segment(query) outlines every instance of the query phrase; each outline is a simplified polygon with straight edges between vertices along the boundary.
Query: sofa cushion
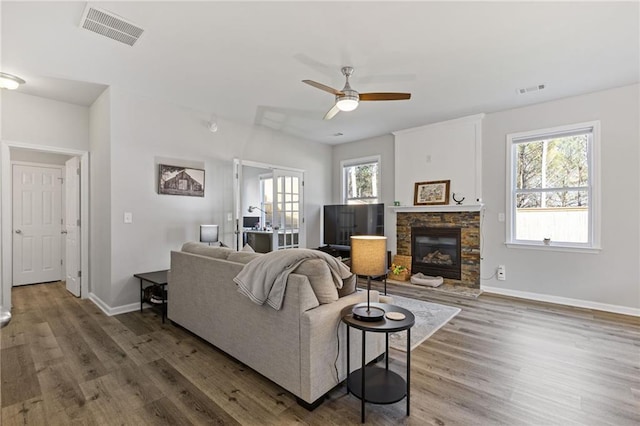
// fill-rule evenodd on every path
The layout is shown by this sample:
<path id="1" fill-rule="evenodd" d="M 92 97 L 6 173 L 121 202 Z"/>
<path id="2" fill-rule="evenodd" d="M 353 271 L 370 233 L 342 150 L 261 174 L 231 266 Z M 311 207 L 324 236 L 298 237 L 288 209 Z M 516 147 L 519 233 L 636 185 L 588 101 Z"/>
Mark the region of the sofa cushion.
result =
<path id="1" fill-rule="evenodd" d="M 228 255 L 227 260 L 234 262 L 246 264 L 252 260 L 263 255 L 262 253 L 249 252 L 245 251 L 240 251 L 238 252 L 233 252 Z"/>
<path id="2" fill-rule="evenodd" d="M 249 244 L 245 244 L 241 250 L 240 251 L 242 252 L 255 253 L 255 250 Z"/>
<path id="3" fill-rule="evenodd" d="M 343 280 L 343 285 L 341 289 L 338 289 L 338 295 L 340 298 L 351 294 L 355 292 L 356 290 L 357 279 L 357 275 L 353 273 L 350 277 Z"/>
<path id="4" fill-rule="evenodd" d="M 320 304 L 325 304 L 334 302 L 338 300 L 338 291 L 333 281 L 332 275 L 328 265 L 323 259 L 306 259 L 293 271 L 294 273 L 307 276 L 313 290 Z"/>
<path id="5" fill-rule="evenodd" d="M 230 253 L 234 253 L 234 250 L 230 248 L 204 245 L 204 244 L 196 242 L 186 242 L 182 247 L 182 251 L 185 252 L 206 256 L 219 259 L 227 259 Z"/>

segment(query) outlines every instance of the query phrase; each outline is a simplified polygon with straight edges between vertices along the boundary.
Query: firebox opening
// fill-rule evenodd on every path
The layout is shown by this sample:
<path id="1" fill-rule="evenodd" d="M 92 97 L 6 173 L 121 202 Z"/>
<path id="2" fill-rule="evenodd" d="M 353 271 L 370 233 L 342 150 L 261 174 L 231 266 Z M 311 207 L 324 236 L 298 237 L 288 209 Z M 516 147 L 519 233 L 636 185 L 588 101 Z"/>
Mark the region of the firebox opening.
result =
<path id="1" fill-rule="evenodd" d="M 412 273 L 422 272 L 423 274 L 459 280 L 461 279 L 461 228 L 412 227 Z"/>

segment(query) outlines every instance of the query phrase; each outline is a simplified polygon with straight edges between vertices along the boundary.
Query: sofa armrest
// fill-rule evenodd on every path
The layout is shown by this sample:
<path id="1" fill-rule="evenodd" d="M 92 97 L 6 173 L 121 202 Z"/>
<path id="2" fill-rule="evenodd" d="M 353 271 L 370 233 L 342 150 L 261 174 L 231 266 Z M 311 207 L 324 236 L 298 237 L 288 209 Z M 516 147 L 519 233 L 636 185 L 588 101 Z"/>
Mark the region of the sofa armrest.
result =
<path id="1" fill-rule="evenodd" d="M 321 305 L 302 314 L 301 323 L 301 366 L 302 390 L 310 393 L 302 398 L 313 402 L 325 393 L 327 389 L 331 389 L 346 378 L 346 326 L 341 320 L 341 311 L 348 306 L 359 303 L 366 302 L 366 291 L 360 291 L 344 297 L 333 303 Z M 366 358 L 368 363 L 384 352 L 384 333 L 368 333 L 367 338 Z M 351 354 L 351 367 L 352 371 L 360 367 L 361 355 L 361 333 L 350 333 Z M 379 292 L 373 289 L 370 294 L 370 302 L 379 302 Z"/>

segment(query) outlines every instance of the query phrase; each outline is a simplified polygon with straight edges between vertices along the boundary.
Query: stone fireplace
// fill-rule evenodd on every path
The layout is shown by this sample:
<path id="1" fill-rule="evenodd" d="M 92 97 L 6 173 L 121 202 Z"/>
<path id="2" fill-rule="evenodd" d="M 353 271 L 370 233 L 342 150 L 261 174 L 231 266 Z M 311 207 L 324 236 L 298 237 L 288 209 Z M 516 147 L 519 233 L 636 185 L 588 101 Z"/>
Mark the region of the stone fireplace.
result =
<path id="1" fill-rule="evenodd" d="M 412 273 L 422 272 L 427 275 L 443 277 L 445 283 L 480 289 L 480 211 L 442 211 L 443 206 L 436 211 L 428 211 L 428 208 L 402 208 L 397 210 L 396 230 L 397 234 L 397 254 L 412 257 Z"/>

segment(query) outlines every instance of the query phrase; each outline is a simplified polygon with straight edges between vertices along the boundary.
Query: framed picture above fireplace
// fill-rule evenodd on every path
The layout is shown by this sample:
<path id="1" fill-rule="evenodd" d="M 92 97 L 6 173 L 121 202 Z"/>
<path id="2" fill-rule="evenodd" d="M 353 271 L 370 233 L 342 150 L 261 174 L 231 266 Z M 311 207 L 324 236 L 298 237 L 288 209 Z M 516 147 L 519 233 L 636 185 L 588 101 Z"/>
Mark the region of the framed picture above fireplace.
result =
<path id="1" fill-rule="evenodd" d="M 449 196 L 450 180 L 440 180 L 442 181 L 418 182 L 415 183 L 414 196 L 414 205 L 444 205 L 449 204 Z"/>

